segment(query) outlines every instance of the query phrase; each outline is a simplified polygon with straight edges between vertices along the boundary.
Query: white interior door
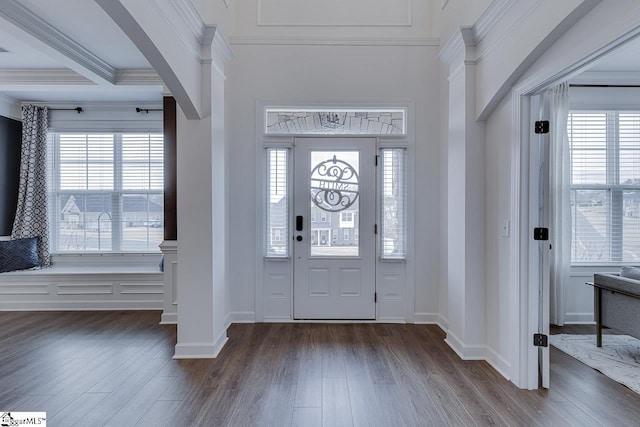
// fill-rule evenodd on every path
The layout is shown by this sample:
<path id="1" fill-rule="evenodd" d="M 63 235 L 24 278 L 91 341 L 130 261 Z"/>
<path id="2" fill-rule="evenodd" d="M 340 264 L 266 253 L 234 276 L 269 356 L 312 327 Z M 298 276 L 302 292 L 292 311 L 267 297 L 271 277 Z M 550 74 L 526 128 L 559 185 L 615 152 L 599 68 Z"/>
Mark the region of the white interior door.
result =
<path id="1" fill-rule="evenodd" d="M 550 220 L 550 193 L 549 189 L 550 181 L 549 161 L 550 157 L 550 133 L 534 133 L 533 125 L 536 120 L 547 120 L 549 116 L 549 102 L 544 96 L 538 95 L 531 98 L 532 106 L 532 132 L 530 148 L 530 165 L 531 175 L 529 185 L 530 209 L 530 228 L 532 235 L 535 228 L 549 228 Z M 531 295 L 532 302 L 537 300 L 537 311 L 534 315 L 537 321 L 532 332 L 549 336 L 550 269 L 550 240 L 535 240 L 531 234 L 530 259 L 530 280 L 538 286 L 531 287 L 537 290 L 537 295 Z M 538 387 L 549 388 L 549 345 L 537 347 L 538 371 Z"/>
<path id="2" fill-rule="evenodd" d="M 375 211 L 376 177 L 375 168 L 376 140 L 372 138 L 296 138 L 294 153 L 294 219 L 293 223 L 294 273 L 294 318 L 299 319 L 375 319 Z"/>

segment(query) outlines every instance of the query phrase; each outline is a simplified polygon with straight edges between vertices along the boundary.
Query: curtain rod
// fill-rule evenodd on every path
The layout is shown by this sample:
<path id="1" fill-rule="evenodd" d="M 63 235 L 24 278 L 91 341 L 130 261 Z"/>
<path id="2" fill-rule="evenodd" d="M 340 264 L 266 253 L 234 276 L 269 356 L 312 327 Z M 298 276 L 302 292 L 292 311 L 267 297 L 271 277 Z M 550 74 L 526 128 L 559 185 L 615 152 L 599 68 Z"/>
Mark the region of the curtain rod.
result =
<path id="1" fill-rule="evenodd" d="M 49 111 L 75 111 L 79 114 L 84 111 L 83 110 L 81 107 L 76 107 L 74 108 L 48 108 Z"/>
<path id="2" fill-rule="evenodd" d="M 139 113 L 144 112 L 148 114 L 151 111 L 163 111 L 163 109 L 154 109 L 144 108 L 136 107 L 136 112 Z"/>
<path id="3" fill-rule="evenodd" d="M 600 87 L 604 88 L 608 87 L 617 88 L 636 88 L 640 87 L 640 85 L 627 85 L 605 84 L 571 84 L 568 86 L 573 87 Z"/>

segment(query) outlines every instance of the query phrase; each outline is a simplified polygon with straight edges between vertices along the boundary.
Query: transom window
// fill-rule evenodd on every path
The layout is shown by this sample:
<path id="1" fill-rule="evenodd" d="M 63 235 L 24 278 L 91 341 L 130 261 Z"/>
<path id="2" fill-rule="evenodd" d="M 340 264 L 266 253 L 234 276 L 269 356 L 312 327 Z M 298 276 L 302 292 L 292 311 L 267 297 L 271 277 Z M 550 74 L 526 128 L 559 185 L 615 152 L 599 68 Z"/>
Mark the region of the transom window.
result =
<path id="1" fill-rule="evenodd" d="M 406 135 L 406 111 L 402 109 L 359 109 L 355 108 L 345 109 L 298 109 L 265 108 L 265 134 L 324 134 L 347 135 L 359 134 L 374 135 Z"/>
<path id="2" fill-rule="evenodd" d="M 569 115 L 568 126 L 571 160 L 571 204 L 572 226 L 571 259 L 573 263 L 601 263 L 638 262 L 640 258 L 640 112 L 624 111 L 572 111 Z"/>
<path id="3" fill-rule="evenodd" d="M 51 224 L 52 253 L 78 252 L 157 252 L 164 236 L 164 159 L 162 134 L 115 133 L 50 133 L 48 146 Z"/>

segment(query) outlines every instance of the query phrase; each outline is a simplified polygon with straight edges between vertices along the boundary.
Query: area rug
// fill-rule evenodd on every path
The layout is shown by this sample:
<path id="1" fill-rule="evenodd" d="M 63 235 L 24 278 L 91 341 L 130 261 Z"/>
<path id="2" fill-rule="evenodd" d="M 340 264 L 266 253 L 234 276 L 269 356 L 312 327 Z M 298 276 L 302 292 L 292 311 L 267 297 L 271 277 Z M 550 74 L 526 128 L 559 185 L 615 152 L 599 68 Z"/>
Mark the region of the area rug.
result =
<path id="1" fill-rule="evenodd" d="M 603 344 L 601 348 L 596 347 L 596 335 L 579 335 L 559 334 L 548 337 L 553 346 L 597 370 L 608 377 L 626 386 L 640 395 L 640 340 L 626 335 L 602 335 Z"/>

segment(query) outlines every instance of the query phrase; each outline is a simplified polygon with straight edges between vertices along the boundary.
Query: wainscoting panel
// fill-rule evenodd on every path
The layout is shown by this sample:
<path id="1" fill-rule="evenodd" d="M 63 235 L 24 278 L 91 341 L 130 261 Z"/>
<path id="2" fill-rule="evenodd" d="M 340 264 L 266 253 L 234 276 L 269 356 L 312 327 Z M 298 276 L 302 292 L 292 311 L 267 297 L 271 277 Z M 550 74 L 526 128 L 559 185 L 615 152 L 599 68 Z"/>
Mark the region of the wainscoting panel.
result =
<path id="1" fill-rule="evenodd" d="M 133 271 L 129 269 L 126 273 L 114 273 L 112 266 L 105 269 L 83 269 L 74 274 L 67 268 L 57 270 L 55 267 L 48 269 L 0 274 L 0 311 L 22 310 L 128 310 L 163 309 L 164 287 L 162 272 L 146 270 Z"/>

